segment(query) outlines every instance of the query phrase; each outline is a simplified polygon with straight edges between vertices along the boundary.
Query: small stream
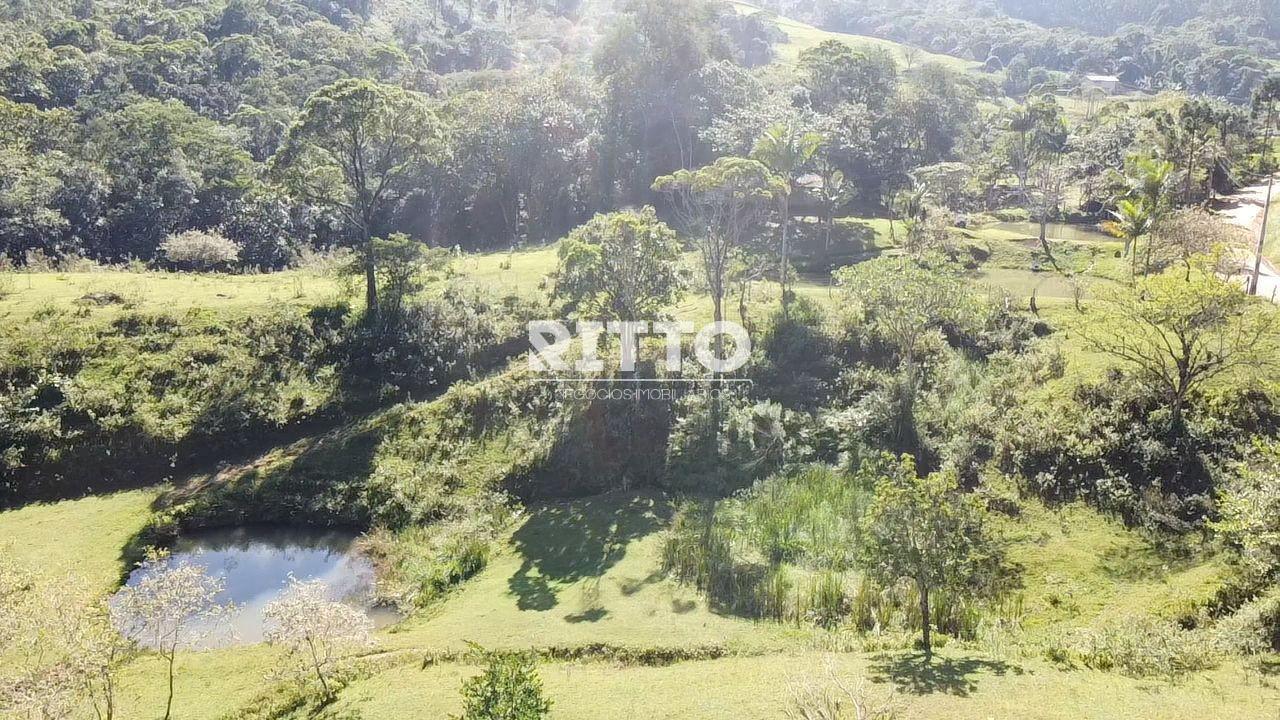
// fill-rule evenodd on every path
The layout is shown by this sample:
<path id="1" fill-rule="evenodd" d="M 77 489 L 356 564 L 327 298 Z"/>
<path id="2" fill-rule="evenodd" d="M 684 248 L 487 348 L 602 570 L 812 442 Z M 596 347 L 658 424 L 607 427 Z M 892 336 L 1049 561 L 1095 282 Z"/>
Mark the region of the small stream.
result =
<path id="1" fill-rule="evenodd" d="M 204 567 L 208 574 L 223 578 L 224 588 L 217 598 L 218 603 L 235 603 L 236 610 L 211 633 L 204 627 L 195 634 L 208 636 L 197 645 L 207 647 L 261 642 L 264 632 L 264 608 L 283 593 L 291 574 L 299 580 L 319 580 L 330 588 L 332 598 L 355 605 L 365 611 L 378 628 L 395 623 L 401 617 L 394 609 L 376 605 L 373 600 L 375 577 L 372 562 L 354 550 L 355 534 L 348 531 L 262 525 L 252 525 L 201 531 L 180 537 L 171 548 L 170 563 L 187 563 Z M 133 585 L 142 580 L 146 573 L 140 569 L 131 574 L 126 584 Z"/>

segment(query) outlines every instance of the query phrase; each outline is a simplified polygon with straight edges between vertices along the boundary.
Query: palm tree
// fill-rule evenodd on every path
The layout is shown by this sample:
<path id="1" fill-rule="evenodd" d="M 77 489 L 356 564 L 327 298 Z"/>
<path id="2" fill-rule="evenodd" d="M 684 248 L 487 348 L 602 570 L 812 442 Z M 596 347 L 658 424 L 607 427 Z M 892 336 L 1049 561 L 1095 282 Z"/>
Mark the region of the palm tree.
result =
<path id="1" fill-rule="evenodd" d="M 918 250 L 916 244 L 919 240 L 927 214 L 924 188 L 912 188 L 897 195 L 892 202 L 892 212 L 901 219 L 906 235 L 905 247 L 913 254 Z"/>
<path id="2" fill-rule="evenodd" d="M 1152 157 L 1139 157 L 1129 166 L 1127 181 L 1129 188 L 1128 196 L 1130 200 L 1139 203 L 1145 211 L 1147 232 L 1150 232 L 1171 209 L 1171 191 L 1170 184 L 1174 174 L 1175 167 L 1172 162 Z M 1153 243 L 1147 242 L 1144 263 L 1144 275 L 1149 271 Z M 1132 261 L 1136 266 L 1137 247 L 1132 248 L 1135 255 Z M 1133 216 L 1132 208 L 1129 216 Z"/>
<path id="3" fill-rule="evenodd" d="M 781 217 L 780 263 L 780 282 L 782 289 L 782 307 L 785 315 L 788 304 L 788 238 L 790 219 L 790 196 L 801 169 L 809 163 L 822 144 L 823 137 L 815 132 L 801 130 L 792 122 L 772 124 L 755 143 L 751 153 L 753 158 L 764 164 L 785 182 L 785 191 L 779 198 Z"/>
<path id="4" fill-rule="evenodd" d="M 1144 198 L 1121 200 L 1112 214 L 1115 218 L 1114 226 L 1117 234 L 1125 240 L 1124 255 L 1129 256 L 1131 252 L 1131 278 L 1136 278 L 1136 270 L 1137 242 L 1139 238 L 1148 234 L 1152 228 L 1153 216 L 1151 209 Z"/>

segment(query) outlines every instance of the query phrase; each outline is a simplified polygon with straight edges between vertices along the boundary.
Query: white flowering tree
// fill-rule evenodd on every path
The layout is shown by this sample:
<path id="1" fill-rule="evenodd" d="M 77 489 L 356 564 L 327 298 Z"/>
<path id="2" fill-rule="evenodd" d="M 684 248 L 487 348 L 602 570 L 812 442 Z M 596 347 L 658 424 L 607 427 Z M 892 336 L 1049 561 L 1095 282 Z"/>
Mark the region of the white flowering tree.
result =
<path id="1" fill-rule="evenodd" d="M 288 588 L 280 598 L 268 604 L 264 611 L 267 627 L 265 637 L 269 643 L 285 649 L 293 675 L 301 681 L 314 674 L 325 694 L 331 694 L 329 679 L 338 662 L 348 652 L 371 646 L 373 625 L 365 613 L 344 603 L 330 599 L 327 587 L 321 581 L 302 581 L 290 576 Z"/>
<path id="2" fill-rule="evenodd" d="M 207 638 L 219 628 L 220 622 L 233 607 L 229 604 L 219 604 L 216 599 L 224 584 L 223 579 L 209 575 L 203 567 L 185 562 L 172 563 L 165 553 L 157 552 L 149 555 L 139 568 L 141 581 L 121 589 L 111 607 L 112 621 L 121 634 L 132 641 L 153 648 L 167 663 L 167 697 L 164 718 L 170 720 L 174 694 L 174 674 L 176 654 L 179 649 L 192 646 Z"/>
<path id="3" fill-rule="evenodd" d="M 65 717 L 81 706 L 91 706 L 97 718 L 111 720 L 115 715 L 115 682 L 118 671 L 132 654 L 133 644 L 120 636 L 110 624 L 104 599 L 75 576 L 43 577 L 7 559 L 0 561 L 0 656 L 6 660 L 0 664 L 0 715 L 44 718 Z"/>

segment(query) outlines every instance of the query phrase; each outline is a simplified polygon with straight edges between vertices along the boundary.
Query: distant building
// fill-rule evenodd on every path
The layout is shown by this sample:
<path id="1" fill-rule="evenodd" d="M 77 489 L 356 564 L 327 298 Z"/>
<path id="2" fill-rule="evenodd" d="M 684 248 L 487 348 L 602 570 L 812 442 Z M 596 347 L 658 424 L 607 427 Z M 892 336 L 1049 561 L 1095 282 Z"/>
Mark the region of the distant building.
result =
<path id="1" fill-rule="evenodd" d="M 1120 88 L 1120 81 L 1118 77 L 1107 75 L 1086 75 L 1081 83 L 1081 90 L 1087 90 L 1094 89 L 1099 90 L 1109 95 L 1115 94 Z"/>

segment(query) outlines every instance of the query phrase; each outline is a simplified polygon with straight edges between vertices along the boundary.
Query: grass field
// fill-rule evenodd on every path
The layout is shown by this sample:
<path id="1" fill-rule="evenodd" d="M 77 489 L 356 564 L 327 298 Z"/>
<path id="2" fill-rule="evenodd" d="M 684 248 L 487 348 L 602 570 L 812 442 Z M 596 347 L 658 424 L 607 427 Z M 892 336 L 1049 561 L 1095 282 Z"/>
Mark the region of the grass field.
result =
<path id="1" fill-rule="evenodd" d="M 420 657 L 475 641 L 490 647 L 581 647 L 601 643 L 634 648 L 719 648 L 729 656 L 653 666 L 641 662 L 589 660 L 543 663 L 540 671 L 559 718 L 781 718 L 789 702 L 788 683 L 804 675 L 821 677 L 828 662 L 852 685 L 865 680 L 873 697 L 891 693 L 907 717 L 1038 718 L 1273 718 L 1280 694 L 1273 680 L 1233 663 L 1175 681 L 1143 680 L 1046 663 L 1034 650 L 1036 638 L 1055 629 L 1147 612 L 1174 615 L 1213 590 L 1223 568 L 1210 554 L 1195 562 L 1172 559 L 1136 534 L 1080 505 L 1052 511 L 1030 502 L 1020 517 L 1001 520 L 1013 560 L 1022 565 L 1025 638 L 1020 643 L 949 645 L 926 667 L 911 653 L 849 650 L 828 656 L 829 638 L 822 632 L 725 616 L 707 607 L 698 596 L 661 576 L 657 552 L 668 511 L 665 499 L 652 493 L 622 494 L 534 507 L 514 530 L 506 549 L 480 574 L 441 605 L 380 634 L 381 652 L 399 650 L 345 689 L 323 717 L 398 720 L 409 717 L 443 717 L 459 711 L 458 685 L 477 670 L 462 659 L 424 666 Z M 118 576 L 120 543 L 145 520 L 152 490 L 44 504 L 0 514 L 0 535 L 13 542 L 21 557 L 55 573 L 68 569 L 93 576 L 105 588 Z M 174 717 L 213 720 L 254 700 L 277 655 L 267 646 L 249 646 L 181 655 Z M 122 717 L 150 717 L 163 702 L 163 673 L 159 658 L 146 656 L 130 664 L 122 679 Z"/>
<path id="2" fill-rule="evenodd" d="M 660 557 L 673 500 L 656 492 L 623 493 L 527 507 L 484 569 L 440 602 L 377 634 L 380 646 L 367 671 L 318 717 L 370 720 L 447 716 L 459 711 L 458 685 L 477 668 L 455 655 L 473 641 L 490 648 L 617 649 L 690 653 L 691 658 L 658 665 L 623 658 L 545 662 L 540 671 L 559 718 L 783 718 L 789 699 L 787 684 L 801 675 L 820 675 L 828 662 L 853 684 L 866 680 L 873 695 L 894 692 L 905 717 L 1040 718 L 1271 718 L 1280 702 L 1276 679 L 1235 661 L 1176 680 L 1142 680 L 1050 663 L 1042 646 L 1072 629 L 1150 615 L 1176 620 L 1192 614 L 1220 588 L 1229 569 L 1213 547 L 1171 551 L 1082 505 L 1053 509 L 1025 500 L 1018 516 L 999 516 L 995 522 L 1019 571 L 1015 628 L 968 643 L 951 641 L 927 667 L 909 652 L 865 649 L 857 636 L 837 636 L 810 627 L 751 620 L 725 612 L 663 574 Z M 104 270 L 84 273 L 16 273 L 0 306 L 0 317 L 19 320 L 50 306 L 64 306 L 91 292 L 119 292 L 128 305 L 91 306 L 88 315 L 106 318 L 126 307 L 148 310 L 199 309 L 236 314 L 277 303 L 310 304 L 348 296 L 343 285 L 324 272 L 303 271 L 257 276 L 201 276 Z M 71 573 L 105 593 L 114 588 L 123 571 L 122 548 L 148 522 L 159 487 L 28 506 L 0 514 L 0 549 L 53 579 Z M 1085 300 L 1086 314 L 1075 312 L 1071 285 L 1057 273 L 1031 271 L 1032 251 L 1020 233 L 978 228 L 969 239 L 992 249 L 973 281 L 1025 299 L 1033 291 L 1069 357 L 1069 381 L 1101 372 L 1106 363 L 1083 346 L 1078 333 L 1085 324 L 1106 319 Z M 259 645 L 183 654 L 180 658 L 175 718 L 215 720 L 256 701 L 279 655 Z M 454 267 L 458 280 L 498 291 L 543 297 L 555 260 L 555 247 L 461 257 Z M 146 654 L 129 665 L 121 678 L 121 717 L 151 717 L 163 701 L 162 662 Z M 809 277 L 797 284 L 797 292 L 831 308 L 842 302 L 823 277 Z M 777 285 L 759 282 L 752 290 L 750 313 L 770 312 L 777 305 Z M 675 310 L 683 319 L 710 319 L 708 298 L 695 292 Z M 1110 257 L 1110 243 L 1060 241 L 1083 257 L 1095 244 Z M 422 657 L 453 652 L 448 660 L 424 665 Z M 736 297 L 725 302 L 730 318 L 737 317 Z M 1037 391 L 1050 395 L 1063 390 L 1052 383 Z"/>
<path id="3" fill-rule="evenodd" d="M 508 548 L 445 603 L 424 616 L 404 622 L 386 639 L 389 647 L 423 647 L 458 650 L 469 640 L 490 647 L 570 646 L 603 643 L 631 646 L 680 647 L 723 644 L 738 648 L 773 646 L 782 641 L 779 629 L 717 614 L 693 591 L 664 578 L 659 571 L 662 534 L 672 511 L 668 500 L 657 494 L 617 494 L 561 504 L 534 506 L 512 534 Z"/>
<path id="4" fill-rule="evenodd" d="M 963 651 L 943 650 L 927 670 L 914 655 L 892 654 L 828 654 L 801 650 L 775 655 L 686 662 L 664 667 L 623 667 L 602 663 L 553 663 L 540 668 L 546 691 L 553 700 L 552 717 L 579 720 L 630 720 L 634 718 L 721 720 L 785 717 L 790 705 L 789 684 L 805 677 L 822 676 L 829 661 L 837 675 L 853 686 L 865 678 L 868 696 L 888 699 L 907 718 L 1018 718 L 1023 719 L 1142 718 L 1149 720 L 1196 718 L 1273 719 L 1275 690 L 1248 684 L 1236 669 L 1222 669 L 1178 684 L 1142 681 L 1091 671 L 1062 672 L 1040 661 L 1005 661 Z M 339 712 L 356 712 L 366 720 L 414 717 L 447 717 L 461 710 L 456 687 L 477 669 L 465 665 L 405 666 L 356 682 L 343 693 L 335 708 Z"/>
<path id="5" fill-rule="evenodd" d="M 0 317 L 8 321 L 22 320 L 50 307 L 61 309 L 82 308 L 97 315 L 110 316 L 124 309 L 181 313 L 193 309 L 207 309 L 220 312 L 244 313 L 275 303 L 308 306 L 347 296 L 347 291 L 332 273 L 309 270 L 292 270 L 266 274 L 229 275 L 127 270 L 103 268 L 89 271 L 71 272 L 29 272 L 5 273 L 0 288 Z M 115 294 L 119 299 L 98 303 L 88 302 L 87 297 L 96 294 Z"/>
<path id="6" fill-rule="evenodd" d="M 34 504 L 0 514 L 0 551 L 8 554 L 21 564 L 38 567 L 50 577 L 72 573 L 83 581 L 103 590 L 113 589 L 126 569 L 120 555 L 125 543 L 144 526 L 151 513 L 151 504 L 157 495 L 157 490 L 135 490 L 49 504 Z"/>
<path id="7" fill-rule="evenodd" d="M 263 274 L 238 275 L 182 273 L 101 268 L 71 272 L 11 272 L 0 275 L 0 319 L 17 323 L 47 310 L 78 310 L 88 317 L 106 321 L 127 310 L 181 314 L 197 309 L 235 316 L 278 304 L 306 307 L 341 299 L 360 304 L 363 294 L 328 266 Z M 552 289 L 550 277 L 557 265 L 557 245 L 527 249 L 463 255 L 452 264 L 452 281 L 497 293 L 545 299 Z M 1034 288 L 1039 297 L 1051 300 L 1071 298 L 1070 283 L 1050 272 L 1033 272 L 1034 251 L 1023 233 L 991 227 L 964 231 L 965 236 L 987 248 L 991 255 L 974 277 L 984 284 L 999 287 L 1020 298 L 1028 298 Z M 1105 276 L 1114 269 L 1108 257 L 1119 243 L 1081 243 L 1057 239 L 1056 243 L 1079 268 Z M 711 306 L 705 293 L 689 292 L 674 311 L 679 318 L 698 321 L 711 319 Z M 797 285 L 797 292 L 825 302 L 832 299 L 825 277 L 804 277 Z M 778 300 L 776 283 L 757 282 L 751 292 L 752 313 Z M 878 250 L 890 249 L 888 219 L 853 219 L 868 226 Z M 1099 261 L 1072 257 L 1073 248 L 1098 246 Z M 697 255 L 688 252 L 683 260 L 694 277 L 698 273 Z M 737 296 L 726 298 L 726 313 L 736 317 Z M 119 296 L 105 302 L 90 302 L 88 298 L 105 294 Z"/>

